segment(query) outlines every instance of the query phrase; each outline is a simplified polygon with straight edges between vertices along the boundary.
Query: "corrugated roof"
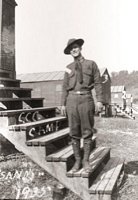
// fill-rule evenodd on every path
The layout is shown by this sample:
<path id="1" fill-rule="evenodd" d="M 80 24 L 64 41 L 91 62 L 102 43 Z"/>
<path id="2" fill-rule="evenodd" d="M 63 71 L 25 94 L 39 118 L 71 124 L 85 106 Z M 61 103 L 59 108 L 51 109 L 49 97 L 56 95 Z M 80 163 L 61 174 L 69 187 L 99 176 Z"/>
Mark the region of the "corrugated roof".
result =
<path id="1" fill-rule="evenodd" d="M 125 90 L 125 86 L 111 86 L 111 93 L 118 93 L 120 92 L 123 93 L 121 92 Z"/>
<path id="2" fill-rule="evenodd" d="M 66 72 L 62 71 L 55 71 L 51 72 L 47 72 L 35 73 L 21 74 L 17 74 L 17 79 L 21 80 L 21 82 L 35 82 L 48 81 L 52 81 L 63 80 L 64 76 L 64 73 Z M 100 68 L 99 71 L 100 69 L 101 76 L 102 76 L 107 68 Z"/>
<path id="3" fill-rule="evenodd" d="M 48 81 L 59 80 L 63 80 L 64 75 L 64 71 L 56 71 L 52 72 L 47 72 L 35 73 L 21 74 L 17 74 L 17 79 L 19 79 L 23 82 L 33 82 Z"/>

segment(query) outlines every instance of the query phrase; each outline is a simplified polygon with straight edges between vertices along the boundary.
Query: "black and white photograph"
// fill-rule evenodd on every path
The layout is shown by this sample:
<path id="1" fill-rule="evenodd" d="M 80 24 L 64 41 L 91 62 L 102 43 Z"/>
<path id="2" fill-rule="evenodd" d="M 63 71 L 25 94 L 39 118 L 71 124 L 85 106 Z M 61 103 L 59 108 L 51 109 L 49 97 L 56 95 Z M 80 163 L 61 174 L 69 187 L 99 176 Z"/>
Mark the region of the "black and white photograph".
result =
<path id="1" fill-rule="evenodd" d="M 0 200 L 126 200 L 138 200 L 138 26 L 137 22 L 138 16 L 138 0 L 36 0 L 0 0 Z"/>

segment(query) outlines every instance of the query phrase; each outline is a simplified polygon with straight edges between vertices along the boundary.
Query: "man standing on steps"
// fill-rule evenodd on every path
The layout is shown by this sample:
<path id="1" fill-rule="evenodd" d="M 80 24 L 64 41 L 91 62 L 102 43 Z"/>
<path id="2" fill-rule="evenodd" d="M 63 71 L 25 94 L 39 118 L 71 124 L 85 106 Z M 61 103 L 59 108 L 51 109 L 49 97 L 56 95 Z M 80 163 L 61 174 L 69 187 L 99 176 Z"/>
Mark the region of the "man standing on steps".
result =
<path id="1" fill-rule="evenodd" d="M 73 57 L 74 61 L 66 67 L 63 84 L 63 90 L 61 106 L 61 111 L 62 115 L 66 115 L 66 111 L 67 112 L 70 130 L 70 135 L 71 137 L 73 150 L 76 161 L 72 169 L 73 172 L 77 172 L 82 166 L 86 172 L 91 170 L 89 163 L 89 158 L 91 151 L 92 140 L 94 121 L 94 115 L 95 109 L 94 102 L 91 91 L 94 87 L 96 91 L 97 101 L 97 108 L 99 112 L 101 111 L 103 106 L 102 103 L 102 88 L 100 74 L 99 70 L 96 63 L 91 60 L 87 60 L 82 56 L 81 52 L 84 41 L 83 39 L 70 39 L 67 44 L 66 48 L 64 49 L 64 53 Z M 82 162 L 80 147 L 80 139 L 83 138 L 84 146 L 84 151 L 83 160 Z"/>

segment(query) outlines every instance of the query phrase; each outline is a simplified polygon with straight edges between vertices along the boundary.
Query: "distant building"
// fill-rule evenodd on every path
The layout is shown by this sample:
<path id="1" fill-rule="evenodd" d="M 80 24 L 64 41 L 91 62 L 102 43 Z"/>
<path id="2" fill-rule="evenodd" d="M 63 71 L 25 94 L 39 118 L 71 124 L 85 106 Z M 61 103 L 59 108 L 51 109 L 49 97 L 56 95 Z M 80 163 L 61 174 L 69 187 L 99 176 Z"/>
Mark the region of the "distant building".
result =
<path id="1" fill-rule="evenodd" d="M 32 97 L 43 97 L 45 98 L 44 102 L 44 106 L 59 106 L 61 101 L 62 89 L 63 80 L 64 76 L 64 71 L 55 71 L 53 72 L 47 72 L 37 73 L 21 74 L 17 75 L 17 78 L 21 80 L 21 87 L 33 88 L 32 89 Z M 103 88 L 104 100 L 104 104 L 106 105 L 111 103 L 111 90 L 110 92 L 111 82 L 110 77 L 107 69 L 105 68 L 101 68 L 100 71 L 102 79 Z M 95 93 L 94 89 L 93 92 L 95 101 L 96 100 Z"/>
<path id="2" fill-rule="evenodd" d="M 53 72 L 49 72 L 35 73 L 21 74 L 17 75 L 17 78 L 21 80 L 21 87 L 33 88 L 32 89 L 32 97 L 41 97 L 45 98 L 44 102 L 44 106 L 59 106 L 61 101 L 62 87 L 63 79 L 64 75 L 64 71 L 55 71 Z"/>
<path id="3" fill-rule="evenodd" d="M 111 104 L 111 79 L 109 74 L 107 68 L 101 68 L 100 71 L 101 76 L 102 80 L 102 84 L 103 94 L 104 102 L 103 103 L 108 105 Z"/>
<path id="4" fill-rule="evenodd" d="M 117 104 L 121 106 L 122 106 L 122 97 L 123 91 L 126 91 L 126 89 L 124 85 L 120 86 L 111 86 L 111 103 L 113 104 Z"/>

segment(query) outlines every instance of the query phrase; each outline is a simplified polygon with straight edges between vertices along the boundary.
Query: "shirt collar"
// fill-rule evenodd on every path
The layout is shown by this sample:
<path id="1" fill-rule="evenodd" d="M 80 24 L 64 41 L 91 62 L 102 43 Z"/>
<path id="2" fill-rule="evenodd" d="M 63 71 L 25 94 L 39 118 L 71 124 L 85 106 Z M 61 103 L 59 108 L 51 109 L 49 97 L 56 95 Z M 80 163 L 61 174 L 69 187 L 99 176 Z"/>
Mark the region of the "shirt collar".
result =
<path id="1" fill-rule="evenodd" d="M 81 64 L 83 62 L 85 58 L 82 56 L 78 58 L 77 57 L 77 62 L 78 60 Z"/>

